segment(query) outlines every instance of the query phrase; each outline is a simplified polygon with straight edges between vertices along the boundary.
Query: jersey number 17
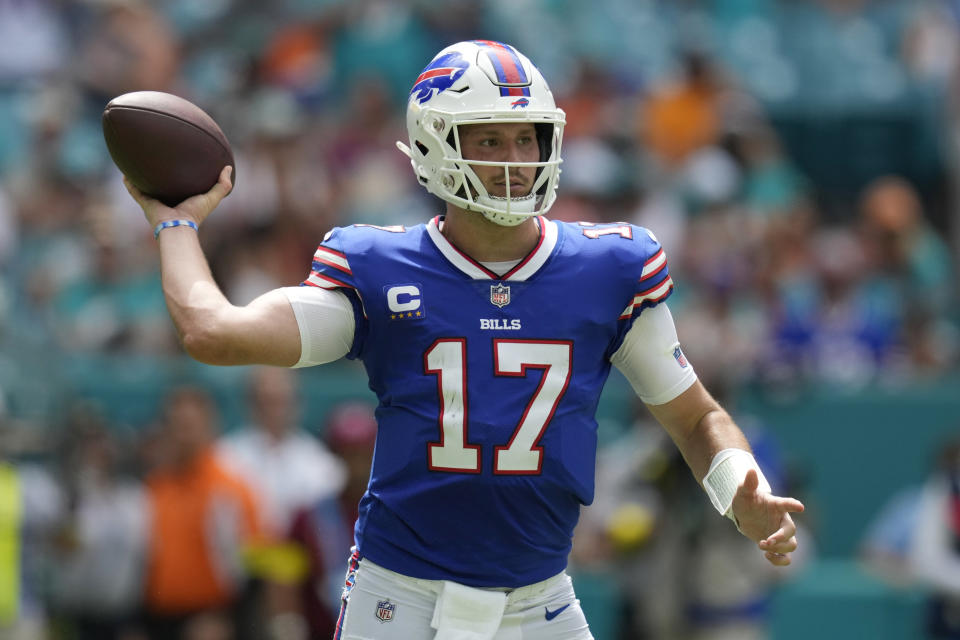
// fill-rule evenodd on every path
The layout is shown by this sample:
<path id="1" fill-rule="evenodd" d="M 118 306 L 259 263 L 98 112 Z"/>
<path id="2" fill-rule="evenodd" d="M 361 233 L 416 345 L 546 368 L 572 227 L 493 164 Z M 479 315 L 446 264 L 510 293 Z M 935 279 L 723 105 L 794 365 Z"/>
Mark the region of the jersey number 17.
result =
<path id="1" fill-rule="evenodd" d="M 493 470 L 494 474 L 540 474 L 544 452 L 539 443 L 570 381 L 573 342 L 560 340 L 493 339 L 494 375 L 512 377 L 525 377 L 529 369 L 540 369 L 544 373 L 508 443 L 495 447 Z M 466 338 L 444 338 L 436 341 L 424 354 L 424 369 L 427 374 L 436 375 L 440 408 L 440 441 L 428 443 L 428 462 L 430 470 L 465 473 L 481 473 L 481 446 L 468 444 L 467 424 L 468 402 L 467 393 Z"/>

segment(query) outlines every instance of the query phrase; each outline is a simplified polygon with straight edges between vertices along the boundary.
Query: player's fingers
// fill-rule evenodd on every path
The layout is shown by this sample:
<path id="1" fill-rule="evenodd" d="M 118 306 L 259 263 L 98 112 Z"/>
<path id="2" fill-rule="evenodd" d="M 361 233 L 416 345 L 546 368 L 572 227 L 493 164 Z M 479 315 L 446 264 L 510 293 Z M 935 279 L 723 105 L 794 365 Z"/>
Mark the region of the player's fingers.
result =
<path id="1" fill-rule="evenodd" d="M 217 182 L 208 192 L 207 196 L 213 199 L 215 203 L 219 203 L 232 189 L 232 179 L 231 181 L 232 168 L 228 165 L 222 169 Z"/>
<path id="2" fill-rule="evenodd" d="M 144 193 L 137 187 L 125 176 L 123 176 L 123 182 L 128 192 L 135 201 L 143 208 L 145 213 L 149 209 L 156 200 L 150 196 Z"/>
<path id="3" fill-rule="evenodd" d="M 747 496 L 755 493 L 759 485 L 759 477 L 754 469 L 748 470 L 744 479 L 738 490 L 741 495 Z"/>
<path id="4" fill-rule="evenodd" d="M 230 177 L 232 169 L 229 165 L 222 169 L 217 182 L 205 193 L 189 198 L 177 206 L 178 210 L 191 216 L 199 223 L 203 221 L 219 204 L 224 197 L 231 191 L 232 185 Z"/>
<path id="5" fill-rule="evenodd" d="M 761 541 L 758 544 L 759 548 L 767 552 L 771 552 L 788 553 L 796 550 L 799 545 L 795 536 L 791 536 L 788 538 L 778 539 L 771 541 L 769 538 Z"/>
<path id="6" fill-rule="evenodd" d="M 778 510 L 785 513 L 799 513 L 804 511 L 805 507 L 802 502 L 793 498 L 785 497 L 776 497 L 776 505 Z"/>
<path id="7" fill-rule="evenodd" d="M 788 516 L 784 518 L 782 526 L 775 532 L 759 542 L 761 547 L 766 549 L 782 543 L 795 537 L 796 531 L 796 527 L 792 520 Z"/>
<path id="8" fill-rule="evenodd" d="M 769 551 L 765 553 L 765 558 L 772 564 L 778 566 L 787 566 L 791 564 L 791 559 L 788 553 L 771 552 Z"/>
<path id="9" fill-rule="evenodd" d="M 143 194 L 124 174 L 123 179 L 123 183 L 128 192 L 135 200 L 139 201 L 143 196 Z"/>
<path id="10" fill-rule="evenodd" d="M 232 179 L 233 171 L 233 167 L 226 165 L 222 170 L 219 176 L 218 181 L 218 185 L 225 185 L 227 189 L 227 194 L 232 190 L 233 186 Z"/>

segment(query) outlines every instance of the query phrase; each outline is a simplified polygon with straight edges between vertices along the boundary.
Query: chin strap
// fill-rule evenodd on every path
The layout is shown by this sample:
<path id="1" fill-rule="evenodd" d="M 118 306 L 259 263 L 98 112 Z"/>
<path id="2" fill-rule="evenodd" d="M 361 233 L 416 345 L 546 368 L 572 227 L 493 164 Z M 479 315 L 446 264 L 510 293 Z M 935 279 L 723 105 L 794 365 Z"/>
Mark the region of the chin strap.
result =
<path id="1" fill-rule="evenodd" d="M 516 198 L 510 198 L 494 196 L 477 196 L 477 203 L 486 208 L 476 210 L 481 213 L 490 221 L 498 225 L 510 227 L 518 225 L 536 214 L 537 198 L 535 194 Z M 510 211 L 492 211 L 489 209 L 497 209 L 505 205 Z"/>

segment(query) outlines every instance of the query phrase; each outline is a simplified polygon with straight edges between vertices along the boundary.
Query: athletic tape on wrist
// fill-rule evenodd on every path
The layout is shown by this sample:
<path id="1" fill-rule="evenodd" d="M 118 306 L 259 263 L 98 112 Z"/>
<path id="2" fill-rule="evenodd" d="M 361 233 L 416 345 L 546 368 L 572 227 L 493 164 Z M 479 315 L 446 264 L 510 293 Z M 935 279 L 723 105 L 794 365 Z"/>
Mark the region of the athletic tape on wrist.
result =
<path id="1" fill-rule="evenodd" d="M 194 222 L 190 220 L 180 219 L 176 219 L 174 220 L 169 220 L 161 222 L 154 227 L 154 233 L 155 239 L 158 238 L 159 234 L 163 229 L 181 226 L 188 226 L 198 232 L 198 225 Z"/>
<path id="2" fill-rule="evenodd" d="M 756 462 L 752 454 L 744 450 L 731 448 L 723 450 L 716 454 L 703 481 L 704 488 L 711 502 L 718 512 L 737 522 L 732 511 L 732 504 L 734 497 L 748 470 L 753 469 L 757 472 L 759 483 L 757 491 L 763 493 L 771 493 L 771 488 L 762 471 Z"/>

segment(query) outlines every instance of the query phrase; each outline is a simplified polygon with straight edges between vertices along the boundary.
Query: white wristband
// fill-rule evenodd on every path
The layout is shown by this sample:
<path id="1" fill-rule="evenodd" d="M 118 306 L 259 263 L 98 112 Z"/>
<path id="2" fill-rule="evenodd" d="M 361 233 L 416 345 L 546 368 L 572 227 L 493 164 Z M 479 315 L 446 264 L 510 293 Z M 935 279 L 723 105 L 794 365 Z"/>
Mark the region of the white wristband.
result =
<path id="1" fill-rule="evenodd" d="M 709 469 L 703 480 L 704 488 L 711 502 L 718 512 L 736 522 L 732 509 L 732 504 L 734 497 L 748 470 L 752 469 L 756 470 L 759 482 L 758 491 L 770 493 L 771 488 L 762 471 L 756 462 L 752 454 L 744 450 L 731 448 L 722 450 L 714 456 Z"/>

